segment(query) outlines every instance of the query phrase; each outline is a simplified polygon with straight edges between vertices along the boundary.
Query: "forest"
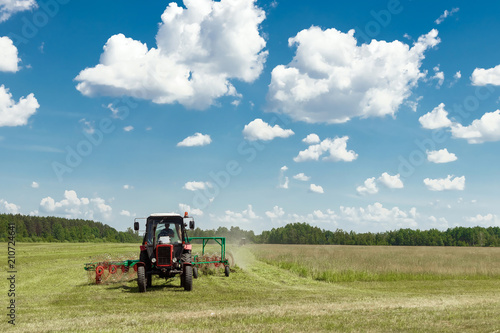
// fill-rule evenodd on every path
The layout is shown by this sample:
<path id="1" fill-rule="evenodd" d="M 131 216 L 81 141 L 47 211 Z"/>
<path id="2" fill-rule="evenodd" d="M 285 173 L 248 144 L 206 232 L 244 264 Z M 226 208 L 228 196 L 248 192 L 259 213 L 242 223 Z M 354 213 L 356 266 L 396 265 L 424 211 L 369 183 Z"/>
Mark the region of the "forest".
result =
<path id="1" fill-rule="evenodd" d="M 278 228 L 274 228 L 269 231 L 263 231 L 262 234 L 256 237 L 255 241 L 259 243 L 278 244 L 321 244 L 344 245 L 383 245 L 406 246 L 478 246 L 483 247 L 496 246 L 500 246 L 500 227 L 456 227 L 441 231 L 436 229 L 422 230 L 402 229 L 377 233 L 357 233 L 352 231 L 348 232 L 341 229 L 333 231 L 325 230 L 311 226 L 306 223 L 294 223 Z"/>
<path id="2" fill-rule="evenodd" d="M 242 230 L 238 227 L 220 227 L 215 230 L 202 230 L 198 228 L 191 232 L 189 236 L 208 237 L 219 236 L 228 238 L 229 242 L 272 244 L 296 244 L 339 245 L 377 245 L 410 246 L 478 246 L 483 247 L 500 246 L 500 227 L 456 227 L 441 231 L 436 229 L 422 230 L 402 229 L 377 233 L 359 233 L 338 229 L 334 231 L 324 230 L 306 223 L 292 223 L 278 228 L 274 228 L 269 231 L 264 231 L 259 235 L 255 235 L 253 231 Z"/>
<path id="3" fill-rule="evenodd" d="M 239 244 L 253 243 L 262 244 L 305 244 L 328 245 L 381 245 L 404 246 L 476 246 L 481 247 L 500 246 L 500 227 L 456 227 L 441 231 L 437 229 L 423 230 L 404 229 L 375 233 L 368 232 L 360 233 L 338 229 L 334 231 L 326 230 L 304 223 L 297 222 L 262 232 L 259 236 L 252 231 L 243 230 L 235 226 L 204 230 L 198 228 L 189 231 L 188 237 L 226 237 L 228 243 Z M 4 214 L 0 214 L 0 241 L 7 241 L 9 223 L 14 223 L 16 227 L 16 240 L 23 242 L 109 242 L 138 243 L 142 241 L 142 237 L 129 228 L 124 233 L 100 222 L 78 219 L 69 219 L 57 217 L 47 217 Z"/>
<path id="4" fill-rule="evenodd" d="M 16 228 L 15 237 L 16 241 L 23 242 L 119 242 L 123 243 L 136 242 L 143 240 L 130 228 L 125 232 L 120 232 L 113 228 L 103 223 L 80 219 L 69 219 L 57 217 L 47 217 L 5 214 L 0 214 L 0 241 L 7 241 L 8 230 L 9 224 L 15 223 Z"/>

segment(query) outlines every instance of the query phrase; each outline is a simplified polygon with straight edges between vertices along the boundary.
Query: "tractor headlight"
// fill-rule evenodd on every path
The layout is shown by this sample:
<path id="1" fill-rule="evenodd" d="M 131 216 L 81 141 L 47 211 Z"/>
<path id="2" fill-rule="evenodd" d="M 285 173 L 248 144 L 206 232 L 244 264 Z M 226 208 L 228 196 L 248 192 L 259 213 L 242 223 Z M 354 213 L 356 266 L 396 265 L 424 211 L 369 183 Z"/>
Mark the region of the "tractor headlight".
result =
<path id="1" fill-rule="evenodd" d="M 154 263 L 156 263 L 156 258 L 152 258 L 151 262 Z"/>

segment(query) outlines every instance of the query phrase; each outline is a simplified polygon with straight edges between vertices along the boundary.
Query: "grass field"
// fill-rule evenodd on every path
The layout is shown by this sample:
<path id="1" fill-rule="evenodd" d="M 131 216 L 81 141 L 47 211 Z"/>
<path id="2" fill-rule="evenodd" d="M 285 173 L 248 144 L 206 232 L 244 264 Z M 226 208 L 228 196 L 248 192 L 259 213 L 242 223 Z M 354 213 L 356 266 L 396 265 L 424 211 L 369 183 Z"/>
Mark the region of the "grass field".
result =
<path id="1" fill-rule="evenodd" d="M 26 243 L 17 245 L 17 316 L 15 330 L 21 332 L 79 331 L 102 332 L 126 332 L 131 331 L 164 332 L 197 331 L 208 332 L 331 331 L 354 332 L 500 332 L 500 248 L 434 248 L 254 245 L 237 248 L 228 246 L 238 265 L 227 279 L 223 274 L 205 275 L 194 281 L 194 291 L 185 293 L 179 286 L 179 278 L 169 283 L 159 279 L 152 280 L 155 287 L 140 295 L 135 281 L 103 285 L 90 285 L 82 265 L 95 257 L 107 253 L 110 257 L 137 256 L 138 245 L 122 244 L 48 244 Z M 7 304 L 7 281 L 2 277 L 2 304 Z M 2 314 L 1 330 L 8 328 L 6 316 Z"/>

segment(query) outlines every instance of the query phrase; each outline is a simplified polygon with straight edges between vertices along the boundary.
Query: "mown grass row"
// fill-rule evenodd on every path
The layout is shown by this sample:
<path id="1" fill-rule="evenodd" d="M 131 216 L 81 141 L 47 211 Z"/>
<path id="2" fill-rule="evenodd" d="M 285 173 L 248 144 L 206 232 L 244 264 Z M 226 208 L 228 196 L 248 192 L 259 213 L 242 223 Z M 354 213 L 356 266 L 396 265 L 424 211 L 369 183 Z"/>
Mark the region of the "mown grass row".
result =
<path id="1" fill-rule="evenodd" d="M 363 247 L 341 246 L 292 246 L 269 245 L 252 248 L 258 259 L 268 264 L 293 272 L 299 276 L 327 282 L 380 281 L 396 281 L 449 280 L 453 279 L 470 280 L 500 279 L 500 249 L 492 248 L 421 248 L 415 247 Z"/>

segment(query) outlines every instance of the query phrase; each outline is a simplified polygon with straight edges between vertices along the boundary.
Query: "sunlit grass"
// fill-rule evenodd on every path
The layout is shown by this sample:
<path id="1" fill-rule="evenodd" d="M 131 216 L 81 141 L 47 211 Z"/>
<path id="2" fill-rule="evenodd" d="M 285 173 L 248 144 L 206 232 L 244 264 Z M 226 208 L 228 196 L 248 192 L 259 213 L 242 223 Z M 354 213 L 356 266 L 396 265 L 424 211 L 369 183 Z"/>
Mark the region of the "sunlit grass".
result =
<path id="1" fill-rule="evenodd" d="M 257 258 L 275 266 L 292 271 L 303 277 L 311 277 L 318 280 L 331 282 L 350 281 L 387 281 L 410 280 L 477 279 L 500 278 L 500 248 L 407 247 L 363 246 L 324 246 L 302 245 L 262 245 L 252 248 Z"/>

